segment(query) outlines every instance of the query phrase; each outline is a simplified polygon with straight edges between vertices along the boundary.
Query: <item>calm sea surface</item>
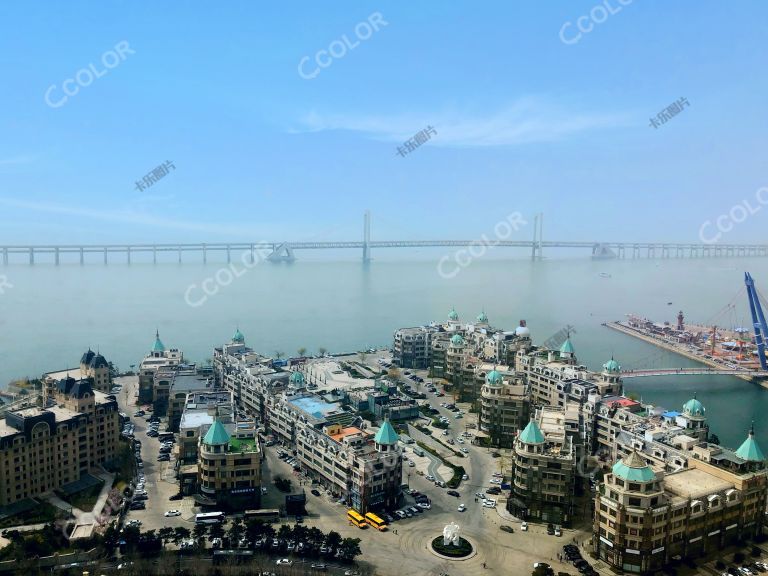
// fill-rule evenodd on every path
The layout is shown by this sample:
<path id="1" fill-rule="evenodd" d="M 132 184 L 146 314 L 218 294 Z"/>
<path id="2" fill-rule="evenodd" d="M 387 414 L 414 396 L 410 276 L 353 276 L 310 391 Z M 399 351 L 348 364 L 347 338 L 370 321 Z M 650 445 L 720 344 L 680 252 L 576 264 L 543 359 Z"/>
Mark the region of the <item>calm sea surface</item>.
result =
<path id="1" fill-rule="evenodd" d="M 224 286 L 210 280 L 206 285 L 219 291 L 200 304 L 202 281 L 215 275 L 226 263 L 121 263 L 53 266 L 49 263 L 0 265 L 0 272 L 13 287 L 0 294 L 0 382 L 73 366 L 88 347 L 99 350 L 122 370 L 138 363 L 152 344 L 156 327 L 166 347 L 180 347 L 189 360 L 203 361 L 212 355 L 212 348 L 227 341 L 239 325 L 249 346 L 268 354 L 278 351 L 291 355 L 302 346 L 315 353 L 320 346 L 337 353 L 390 344 L 394 329 L 444 319 L 454 306 L 463 320 L 472 320 L 484 309 L 493 325 L 513 329 L 521 318 L 527 320 L 535 342 L 540 343 L 569 323 L 577 329 L 572 338 L 579 360 L 595 369 L 613 355 L 625 368 L 680 367 L 695 363 L 601 326 L 635 312 L 658 321 L 673 321 L 679 309 L 690 321 L 721 326 L 750 325 L 743 285 L 743 271 L 751 271 L 759 287 L 768 287 L 768 259 L 719 260 L 711 259 L 592 262 L 588 260 L 546 260 L 542 262 L 478 259 L 449 280 L 437 272 L 437 262 L 443 252 L 414 261 L 377 260 L 366 266 L 358 261 L 300 260 L 290 265 L 262 263 L 248 270 L 233 256 L 240 276 Z M 733 377 L 680 377 L 629 379 L 625 390 L 641 395 L 644 401 L 676 409 L 696 392 L 705 406 L 714 432 L 729 446 L 739 445 L 753 417 L 764 449 L 768 449 L 768 390 Z M 231 277 L 226 273 L 218 273 L 225 284 Z"/>

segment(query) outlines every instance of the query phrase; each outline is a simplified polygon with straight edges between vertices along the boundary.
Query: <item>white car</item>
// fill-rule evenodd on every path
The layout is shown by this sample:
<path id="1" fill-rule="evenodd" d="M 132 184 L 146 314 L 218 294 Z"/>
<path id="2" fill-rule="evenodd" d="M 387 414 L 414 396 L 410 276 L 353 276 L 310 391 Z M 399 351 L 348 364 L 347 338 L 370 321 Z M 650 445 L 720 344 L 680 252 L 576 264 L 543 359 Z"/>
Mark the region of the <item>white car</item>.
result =
<path id="1" fill-rule="evenodd" d="M 463 438 L 460 437 L 456 439 L 456 442 L 460 444 L 464 444 L 465 442 Z"/>
<path id="2" fill-rule="evenodd" d="M 463 474 L 462 476 L 462 480 L 466 481 L 466 480 L 470 479 L 469 478 L 467 474 Z"/>
<path id="3" fill-rule="evenodd" d="M 474 494 L 476 497 L 482 500 L 484 500 L 486 497 L 485 493 L 481 492 L 478 492 Z"/>
<path id="4" fill-rule="evenodd" d="M 180 514 L 182 513 L 178 510 L 168 510 L 170 511 L 166 511 L 164 515 L 166 517 L 174 517 L 182 515 Z"/>
<path id="5" fill-rule="evenodd" d="M 490 501 L 484 501 L 481 505 L 485 508 L 495 508 L 496 506 L 496 504 L 494 502 Z"/>
<path id="6" fill-rule="evenodd" d="M 419 502 L 421 503 L 417 503 L 416 506 L 422 509 L 427 510 L 431 509 L 431 505 L 429 503 L 425 502 Z"/>
<path id="7" fill-rule="evenodd" d="M 528 529 L 528 523 L 524 521 L 521 524 L 521 530 L 523 531 L 527 531 Z"/>
<path id="8" fill-rule="evenodd" d="M 466 506 L 464 504 L 460 504 L 457 509 L 460 512 L 464 512 L 466 510 Z"/>
<path id="9" fill-rule="evenodd" d="M 465 447 L 462 447 L 460 450 L 462 453 L 466 454 L 470 451 Z"/>
<path id="10" fill-rule="evenodd" d="M 429 481 L 434 481 L 435 479 L 435 477 L 431 475 L 427 475 L 426 474 L 425 479 Z"/>
<path id="11" fill-rule="evenodd" d="M 294 563 L 290 560 L 286 558 L 282 558 L 282 559 L 277 560 L 276 565 L 285 565 L 289 566 L 293 564 Z"/>

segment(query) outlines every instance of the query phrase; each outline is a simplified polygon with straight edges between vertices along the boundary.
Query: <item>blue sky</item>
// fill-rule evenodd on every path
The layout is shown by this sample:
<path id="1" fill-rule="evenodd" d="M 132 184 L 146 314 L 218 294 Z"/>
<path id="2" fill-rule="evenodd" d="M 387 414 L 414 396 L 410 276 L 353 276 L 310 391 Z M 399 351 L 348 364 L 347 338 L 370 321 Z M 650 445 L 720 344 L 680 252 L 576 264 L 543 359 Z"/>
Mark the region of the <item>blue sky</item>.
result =
<path id="1" fill-rule="evenodd" d="M 561 30 L 568 21 L 566 40 L 575 37 L 577 17 L 588 14 L 599 2 L 540 2 L 321 3 L 235 2 L 218 3 L 82 2 L 6 2 L 0 5 L 0 244 L 37 243 L 359 239 L 364 209 L 373 211 L 373 239 L 477 238 L 512 212 L 545 213 L 545 239 L 698 241 L 700 226 L 768 186 L 766 88 L 768 5 L 759 2 L 721 3 L 605 0 L 615 12 L 571 44 L 561 41 Z M 62 98 L 62 83 L 92 63 L 105 74 L 55 108 L 46 104 L 46 90 Z M 768 205 L 722 236 L 721 242 L 763 241 Z M 356 46 L 321 69 L 314 63 L 317 52 L 346 36 Z M 396 154 L 396 147 L 430 124 L 438 134 L 404 158 Z M 649 119 L 682 96 L 691 104 L 657 130 L 649 126 Z M 168 159 L 176 168 L 145 191 L 136 191 L 135 182 Z M 100 58 L 123 41 L 133 50 L 115 68 L 105 70 Z M 356 38 L 356 26 L 378 12 L 385 23 L 366 40 Z M 299 64 L 306 56 L 305 71 L 320 70 L 312 80 L 299 75 Z"/>

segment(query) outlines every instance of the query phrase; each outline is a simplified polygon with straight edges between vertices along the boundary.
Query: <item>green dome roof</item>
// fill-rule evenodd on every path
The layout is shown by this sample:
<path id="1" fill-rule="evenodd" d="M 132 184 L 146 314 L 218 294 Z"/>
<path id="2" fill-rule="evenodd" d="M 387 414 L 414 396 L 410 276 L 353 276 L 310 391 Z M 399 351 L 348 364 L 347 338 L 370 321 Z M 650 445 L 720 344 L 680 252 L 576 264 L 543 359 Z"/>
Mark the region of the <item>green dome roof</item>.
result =
<path id="1" fill-rule="evenodd" d="M 705 412 L 705 409 L 701 402 L 695 398 L 693 398 L 686 402 L 683 406 L 683 413 L 690 416 L 704 416 Z"/>
<path id="2" fill-rule="evenodd" d="M 448 315 L 448 319 L 451 321 L 458 321 L 459 319 L 458 313 L 452 308 Z"/>
<path id="3" fill-rule="evenodd" d="M 153 346 L 152 351 L 153 352 L 159 352 L 161 353 L 165 351 L 165 348 L 162 342 L 159 337 L 159 331 L 156 331 L 156 339 Z"/>
<path id="4" fill-rule="evenodd" d="M 652 482 L 655 478 L 655 474 L 651 468 L 634 449 L 631 453 L 615 463 L 612 469 L 613 474 L 617 477 L 628 481 L 637 482 Z"/>
<path id="5" fill-rule="evenodd" d="M 232 338 L 232 342 L 235 343 L 244 343 L 244 336 L 239 329 L 238 327 Z"/>
<path id="6" fill-rule="evenodd" d="M 385 420 L 381 427 L 376 434 L 374 439 L 375 443 L 385 445 L 393 445 L 397 443 L 400 438 L 387 418 Z"/>
<path id="7" fill-rule="evenodd" d="M 603 365 L 604 371 L 611 373 L 619 373 L 621 370 L 619 363 L 612 358 Z"/>
<path id="8" fill-rule="evenodd" d="M 519 434 L 519 440 L 524 443 L 531 444 L 540 444 L 545 442 L 545 437 L 537 423 L 533 420 L 531 420 L 523 431 Z"/>
<path id="9" fill-rule="evenodd" d="M 563 354 L 574 354 L 574 348 L 570 340 L 570 338 L 567 338 L 560 348 L 560 353 Z"/>
<path id="10" fill-rule="evenodd" d="M 486 382 L 490 385 L 495 386 L 499 386 L 502 384 L 503 380 L 501 373 L 495 370 L 491 370 L 486 376 Z"/>
<path id="11" fill-rule="evenodd" d="M 751 462 L 761 462 L 765 460 L 765 456 L 754 438 L 754 430 L 750 429 L 747 439 L 743 442 L 736 452 L 736 455 L 744 460 Z"/>
<path id="12" fill-rule="evenodd" d="M 477 322 L 482 323 L 486 323 L 488 322 L 488 318 L 484 311 L 482 311 L 477 317 Z"/>
<path id="13" fill-rule="evenodd" d="M 203 439 L 203 444 L 214 445 L 220 445 L 229 443 L 230 437 L 221 422 L 217 418 L 208 430 Z"/>
<path id="14" fill-rule="evenodd" d="M 297 371 L 293 371 L 290 376 L 289 382 L 292 384 L 304 384 L 305 381 L 304 376 L 301 372 Z"/>
<path id="15" fill-rule="evenodd" d="M 464 340 L 462 336 L 460 334 L 456 334 L 451 337 L 451 344 L 455 346 L 461 346 L 464 344 Z"/>

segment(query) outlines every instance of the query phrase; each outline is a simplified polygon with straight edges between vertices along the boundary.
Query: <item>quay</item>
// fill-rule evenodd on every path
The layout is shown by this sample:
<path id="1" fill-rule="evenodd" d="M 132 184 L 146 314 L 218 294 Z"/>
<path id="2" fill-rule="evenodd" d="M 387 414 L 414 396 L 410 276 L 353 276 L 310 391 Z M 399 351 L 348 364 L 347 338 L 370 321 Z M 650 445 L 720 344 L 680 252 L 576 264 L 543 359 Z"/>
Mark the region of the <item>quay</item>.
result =
<path id="1" fill-rule="evenodd" d="M 768 388 L 768 372 L 759 370 L 741 369 L 733 369 L 722 366 L 714 360 L 706 358 L 690 350 L 684 345 L 675 343 L 631 327 L 620 321 L 602 323 L 601 325 L 639 339 L 658 347 L 680 355 L 709 367 L 705 369 L 685 369 L 639 370 L 622 372 L 622 378 L 658 375 L 672 375 L 711 374 L 733 375 L 749 382 L 757 382 L 762 386 Z"/>

